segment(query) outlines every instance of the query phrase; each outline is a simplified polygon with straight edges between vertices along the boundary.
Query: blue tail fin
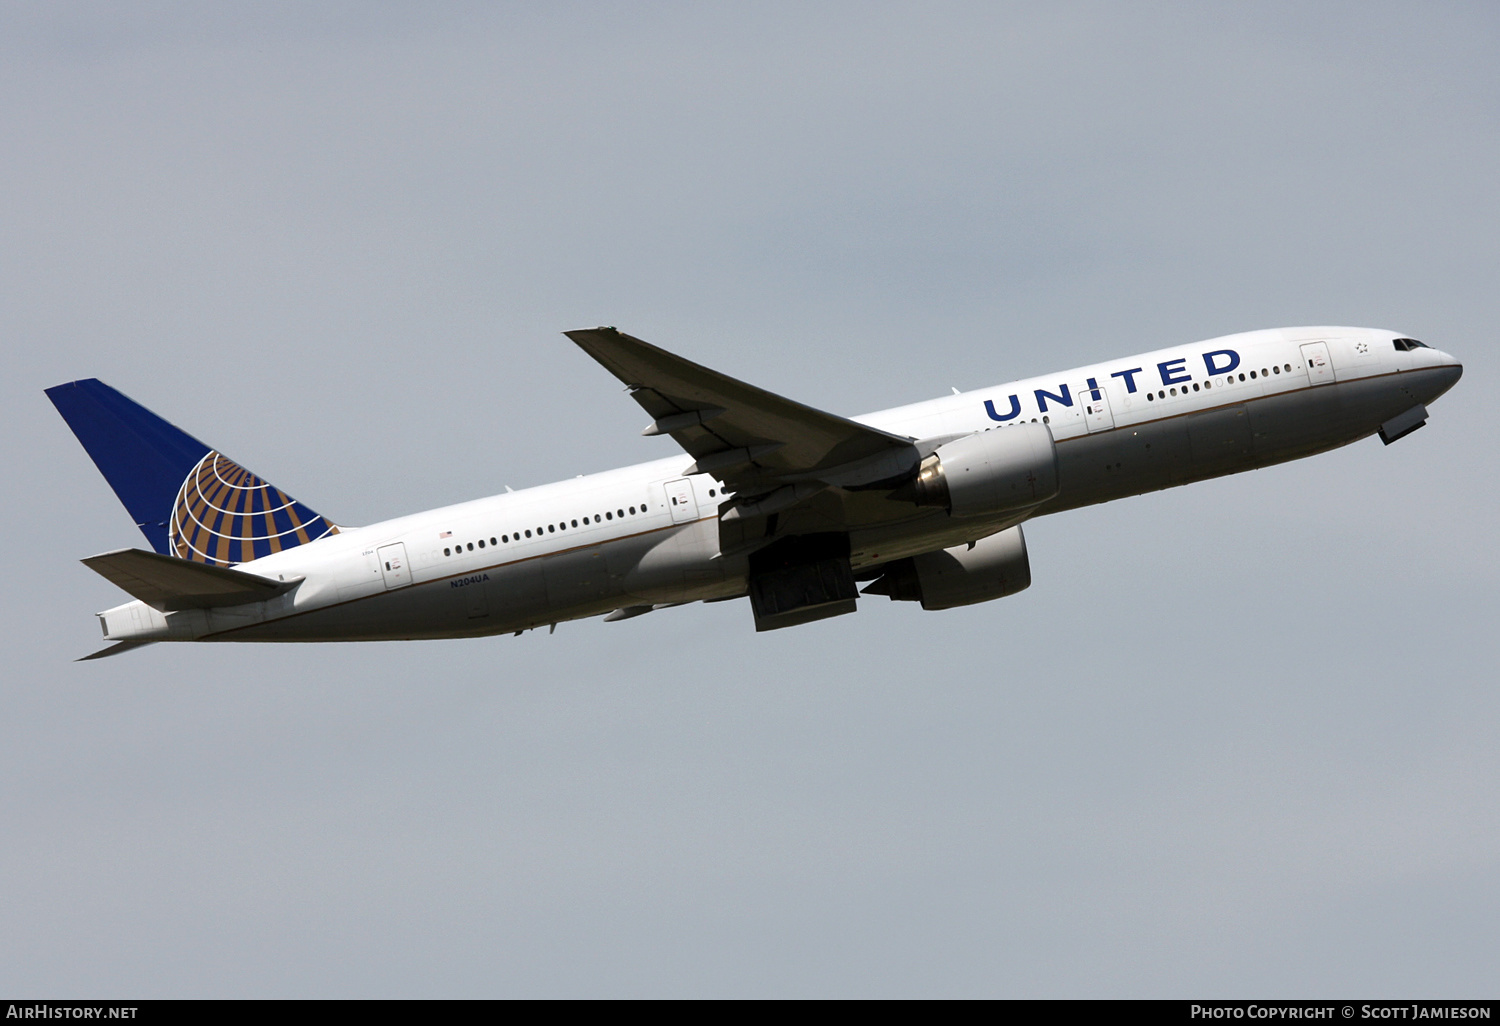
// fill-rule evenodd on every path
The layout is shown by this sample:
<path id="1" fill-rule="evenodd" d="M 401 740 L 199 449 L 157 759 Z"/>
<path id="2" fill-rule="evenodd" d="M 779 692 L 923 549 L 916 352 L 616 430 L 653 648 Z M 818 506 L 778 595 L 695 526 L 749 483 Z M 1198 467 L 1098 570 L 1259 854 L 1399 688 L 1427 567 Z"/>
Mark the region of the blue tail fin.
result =
<path id="1" fill-rule="evenodd" d="M 50 387 L 46 392 L 157 553 L 213 565 L 231 566 L 337 533 L 339 529 L 315 512 L 95 378 Z"/>

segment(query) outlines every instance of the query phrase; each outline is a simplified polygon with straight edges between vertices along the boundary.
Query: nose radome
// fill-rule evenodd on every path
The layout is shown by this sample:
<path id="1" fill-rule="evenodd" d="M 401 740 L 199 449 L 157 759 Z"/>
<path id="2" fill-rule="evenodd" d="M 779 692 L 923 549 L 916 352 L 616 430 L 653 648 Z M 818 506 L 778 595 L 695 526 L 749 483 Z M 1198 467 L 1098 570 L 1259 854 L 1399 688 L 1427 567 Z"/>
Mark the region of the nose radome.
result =
<path id="1" fill-rule="evenodd" d="M 1439 366 L 1454 372 L 1453 381 L 1457 381 L 1462 374 L 1463 367 L 1460 361 L 1446 351 L 1433 349 L 1432 352 Z"/>
<path id="2" fill-rule="evenodd" d="M 1434 395 L 1434 399 L 1450 390 L 1462 376 L 1464 366 L 1446 353 L 1442 353 L 1443 361 L 1439 366 L 1429 369 L 1427 373 L 1436 375 L 1439 382 L 1438 392 Z"/>

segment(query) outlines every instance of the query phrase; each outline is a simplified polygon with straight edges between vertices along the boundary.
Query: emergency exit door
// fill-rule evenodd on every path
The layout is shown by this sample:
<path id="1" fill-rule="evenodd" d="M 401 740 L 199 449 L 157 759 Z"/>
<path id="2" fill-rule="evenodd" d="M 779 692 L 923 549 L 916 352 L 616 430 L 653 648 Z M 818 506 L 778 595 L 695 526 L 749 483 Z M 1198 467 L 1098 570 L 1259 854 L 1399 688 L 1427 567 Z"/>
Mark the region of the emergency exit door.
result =
<path id="1" fill-rule="evenodd" d="M 387 590 L 397 588 L 411 583 L 411 576 L 406 557 L 404 543 L 395 543 L 378 548 L 377 553 L 383 579 Z"/>

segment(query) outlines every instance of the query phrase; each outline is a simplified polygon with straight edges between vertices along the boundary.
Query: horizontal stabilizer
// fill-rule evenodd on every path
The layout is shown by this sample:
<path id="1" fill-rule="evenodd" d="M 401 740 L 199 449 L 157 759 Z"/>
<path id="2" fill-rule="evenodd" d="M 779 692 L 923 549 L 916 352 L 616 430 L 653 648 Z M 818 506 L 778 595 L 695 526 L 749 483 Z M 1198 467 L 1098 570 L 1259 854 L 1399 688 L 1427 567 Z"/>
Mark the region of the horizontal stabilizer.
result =
<path id="1" fill-rule="evenodd" d="M 112 644 L 105 648 L 73 661 L 89 661 L 120 654 L 124 652 L 155 643 L 151 640 L 127 640 Z"/>
<path id="2" fill-rule="evenodd" d="M 236 605 L 269 599 L 294 588 L 301 578 L 289 582 L 275 581 L 241 571 L 198 563 L 137 549 L 124 549 L 86 558 L 80 561 L 136 598 L 162 612 Z"/>

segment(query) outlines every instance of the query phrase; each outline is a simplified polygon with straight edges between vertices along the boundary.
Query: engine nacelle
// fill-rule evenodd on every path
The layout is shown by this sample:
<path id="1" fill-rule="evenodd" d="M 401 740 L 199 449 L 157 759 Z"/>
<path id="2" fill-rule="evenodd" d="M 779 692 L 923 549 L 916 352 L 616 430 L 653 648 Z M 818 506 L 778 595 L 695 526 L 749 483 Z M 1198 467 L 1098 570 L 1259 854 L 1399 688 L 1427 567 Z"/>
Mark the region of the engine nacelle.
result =
<path id="1" fill-rule="evenodd" d="M 893 492 L 893 496 L 921 505 L 945 508 L 955 516 L 980 516 L 1017 510 L 1043 503 L 1058 493 L 1059 485 L 1056 451 L 1050 428 L 1044 423 L 1025 423 L 979 432 L 942 445 L 922 463 L 915 478 Z"/>
<path id="2" fill-rule="evenodd" d="M 1022 529 L 1019 525 L 980 540 L 972 545 L 962 545 L 897 561 L 888 566 L 884 575 L 863 590 L 865 594 L 884 594 L 897 601 L 919 601 L 925 610 L 940 610 L 997 599 L 1025 590 L 1031 583 L 1029 561 Z"/>

